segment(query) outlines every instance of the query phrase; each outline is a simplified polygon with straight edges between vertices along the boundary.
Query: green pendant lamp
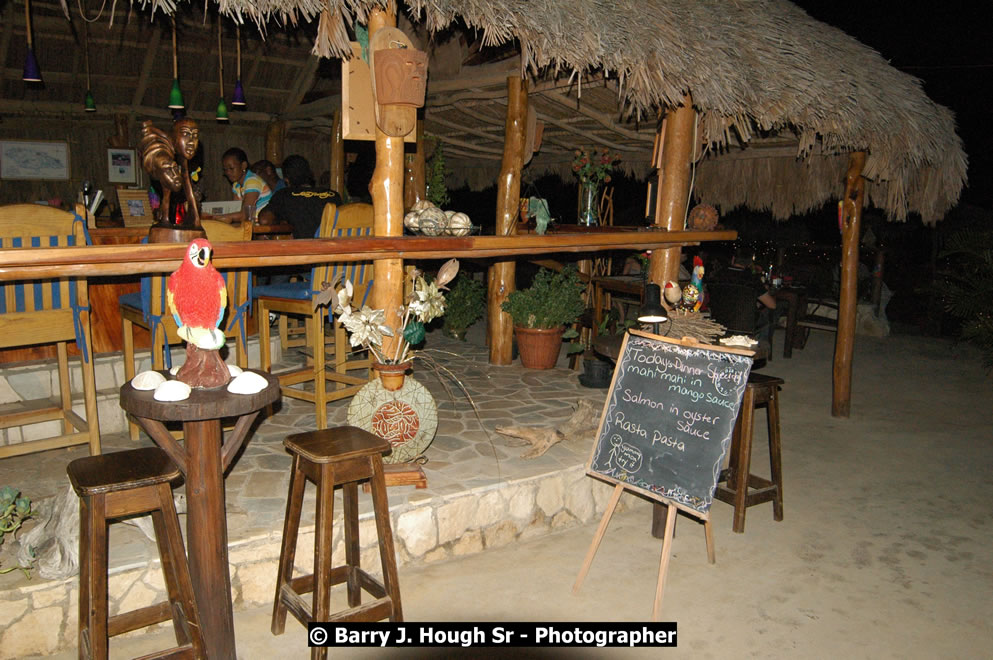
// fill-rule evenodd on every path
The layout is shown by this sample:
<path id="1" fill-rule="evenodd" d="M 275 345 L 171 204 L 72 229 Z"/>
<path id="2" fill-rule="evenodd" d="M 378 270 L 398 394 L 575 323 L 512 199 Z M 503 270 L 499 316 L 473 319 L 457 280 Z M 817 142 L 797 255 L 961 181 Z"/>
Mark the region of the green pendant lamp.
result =
<path id="1" fill-rule="evenodd" d="M 169 98 L 169 108 L 175 110 L 183 110 L 185 106 L 178 79 L 178 58 L 177 41 L 175 19 L 172 17 L 172 36 L 173 58 L 173 70 L 174 76 L 171 90 Z"/>
<path id="2" fill-rule="evenodd" d="M 219 122 L 229 122 L 228 109 L 224 97 L 223 68 L 222 33 L 222 25 L 220 16 L 218 16 L 218 30 L 217 35 L 218 45 L 219 75 L 219 102 L 216 110 L 215 119 Z"/>
<path id="3" fill-rule="evenodd" d="M 88 33 L 87 22 L 84 15 L 83 29 L 84 51 L 86 82 L 86 93 L 84 103 L 85 112 L 96 112 L 95 100 L 91 91 L 90 72 L 88 49 Z"/>

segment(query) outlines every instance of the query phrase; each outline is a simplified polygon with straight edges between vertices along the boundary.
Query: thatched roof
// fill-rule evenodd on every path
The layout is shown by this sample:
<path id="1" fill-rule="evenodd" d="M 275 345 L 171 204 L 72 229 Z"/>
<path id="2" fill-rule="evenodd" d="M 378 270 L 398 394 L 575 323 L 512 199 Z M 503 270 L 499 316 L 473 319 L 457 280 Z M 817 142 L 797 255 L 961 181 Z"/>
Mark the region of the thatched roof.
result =
<path id="1" fill-rule="evenodd" d="M 741 204 L 770 210 L 780 218 L 815 207 L 842 194 L 846 152 L 866 149 L 869 200 L 895 220 L 905 220 L 909 212 L 919 213 L 925 222 L 936 222 L 957 199 L 965 182 L 966 158 L 950 111 L 927 98 L 918 80 L 891 67 L 879 54 L 783 0 L 616 0 L 409 0 L 399 9 L 420 33 L 421 42 L 432 52 L 424 130 L 440 139 L 458 179 L 477 187 L 494 182 L 502 151 L 506 77 L 525 71 L 531 79 L 531 104 L 546 127 L 542 147 L 528 168 L 531 177 L 548 170 L 568 176 L 573 147 L 599 143 L 621 153 L 625 169 L 639 175 L 648 174 L 658 111 L 678 103 L 688 91 L 699 114 L 700 157 L 695 176 L 695 196 L 725 210 Z M 260 56 L 272 58 L 274 72 L 294 57 L 279 51 L 288 40 L 302 42 L 296 56 L 271 83 L 272 105 L 253 104 L 251 110 L 291 119 L 301 126 L 331 112 L 334 96 L 303 104 L 304 82 L 314 79 L 314 66 L 305 53 L 312 45 L 325 56 L 345 55 L 353 25 L 364 22 L 377 0 L 221 0 L 216 7 L 223 15 L 263 26 L 270 44 Z M 453 47 L 451 34 L 467 27 L 481 34 L 487 47 L 512 43 L 520 54 L 514 59 L 476 66 L 465 65 L 466 45 Z M 208 61 L 200 88 L 207 99 L 216 98 L 214 65 Z M 181 62 L 182 76 L 198 75 L 197 68 Z M 140 71 L 138 58 L 124 59 L 134 70 L 131 81 Z M 172 12 L 172 0 L 158 0 L 162 10 Z M 7 55 L 7 67 L 17 66 L 17 55 Z M 157 61 L 152 71 L 168 68 Z"/>

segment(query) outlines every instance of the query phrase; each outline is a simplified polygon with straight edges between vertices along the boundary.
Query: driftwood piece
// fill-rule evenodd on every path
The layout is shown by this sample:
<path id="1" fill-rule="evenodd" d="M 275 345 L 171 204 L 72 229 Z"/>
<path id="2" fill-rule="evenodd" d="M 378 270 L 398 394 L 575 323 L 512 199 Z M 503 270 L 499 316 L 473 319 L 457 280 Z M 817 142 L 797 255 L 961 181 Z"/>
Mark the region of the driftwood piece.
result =
<path id="1" fill-rule="evenodd" d="M 529 427 L 519 426 L 497 427 L 496 432 L 512 439 L 509 443 L 513 446 L 525 446 L 530 445 L 531 449 L 522 454 L 520 458 L 529 459 L 537 458 L 542 455 L 555 444 L 568 437 L 579 437 L 595 431 L 598 424 L 598 416 L 591 403 L 586 400 L 580 400 L 575 411 L 571 417 L 557 427 Z"/>

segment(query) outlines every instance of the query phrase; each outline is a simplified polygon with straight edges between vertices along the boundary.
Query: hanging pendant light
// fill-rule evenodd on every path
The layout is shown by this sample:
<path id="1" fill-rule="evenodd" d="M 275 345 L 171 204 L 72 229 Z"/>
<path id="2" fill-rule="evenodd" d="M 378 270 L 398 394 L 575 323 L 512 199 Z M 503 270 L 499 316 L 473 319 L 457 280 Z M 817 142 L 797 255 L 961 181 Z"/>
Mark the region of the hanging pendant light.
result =
<path id="1" fill-rule="evenodd" d="M 85 112 L 96 112 L 95 100 L 91 91 L 90 71 L 88 51 L 88 33 L 87 22 L 84 15 L 83 28 L 84 51 L 86 82 L 86 93 L 84 101 L 84 106 Z"/>
<path id="2" fill-rule="evenodd" d="M 25 0 L 25 13 L 26 33 L 27 51 L 23 71 L 22 79 L 26 82 L 42 82 L 39 65 L 33 50 L 32 32 L 31 25 L 29 0 Z"/>
<path id="3" fill-rule="evenodd" d="M 245 107 L 247 103 L 241 79 L 241 58 L 240 35 L 240 26 L 236 26 L 236 82 L 233 93 L 231 105 L 238 108 Z"/>
<path id="4" fill-rule="evenodd" d="M 227 106 L 224 99 L 223 66 L 222 35 L 222 19 L 218 15 L 218 27 L 217 38 L 218 42 L 219 86 L 219 102 L 216 110 L 215 119 L 219 122 L 227 122 L 229 119 Z"/>
<path id="5" fill-rule="evenodd" d="M 172 36 L 173 58 L 173 73 L 174 75 L 170 94 L 168 108 L 175 110 L 183 110 L 185 106 L 178 79 L 178 57 L 175 18 L 172 18 Z"/>

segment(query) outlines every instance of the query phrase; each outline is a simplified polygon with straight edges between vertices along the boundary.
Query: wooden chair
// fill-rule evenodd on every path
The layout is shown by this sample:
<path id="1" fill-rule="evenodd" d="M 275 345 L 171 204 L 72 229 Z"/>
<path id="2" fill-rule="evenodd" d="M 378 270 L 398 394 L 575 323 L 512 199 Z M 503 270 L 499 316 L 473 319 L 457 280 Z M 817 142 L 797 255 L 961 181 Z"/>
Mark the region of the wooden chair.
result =
<path id="1" fill-rule="evenodd" d="M 83 278 L 57 278 L 41 280 L 0 282 L 0 348 L 56 343 L 60 401 L 50 398 L 0 405 L 0 429 L 61 419 L 63 433 L 58 436 L 0 447 L 0 458 L 88 443 L 91 456 L 101 453 L 87 283 Z M 85 222 L 79 214 L 35 204 L 19 204 L 0 207 L 0 250 L 36 247 L 63 247 L 88 244 Z M 74 340 L 81 354 L 82 382 L 85 419 L 73 411 L 67 343 Z"/>
<path id="2" fill-rule="evenodd" d="M 347 372 L 369 368 L 371 361 L 368 355 L 360 359 L 350 359 L 351 349 L 344 329 L 335 315 L 333 323 L 333 364 L 326 364 L 327 356 L 325 324 L 329 311 L 324 307 L 314 310 L 312 297 L 321 291 L 323 283 L 333 281 L 339 276 L 352 282 L 354 287 L 353 301 L 360 306 L 371 291 L 373 270 L 371 262 L 325 263 L 313 268 L 309 282 L 294 282 L 255 287 L 255 295 L 258 305 L 261 364 L 263 370 L 272 371 L 269 313 L 295 316 L 304 319 L 307 327 L 308 365 L 278 374 L 283 396 L 314 402 L 318 430 L 327 428 L 327 403 L 354 395 L 368 380 L 368 376 L 354 376 Z M 337 207 L 331 204 L 326 205 L 318 234 L 320 238 L 371 236 L 373 231 L 373 205 L 358 203 Z M 315 384 L 312 390 L 294 387 L 311 381 Z M 329 390 L 328 381 L 332 381 L 333 389 Z"/>
<path id="3" fill-rule="evenodd" d="M 171 367 L 170 345 L 182 343 L 175 320 L 167 308 L 166 297 L 167 274 L 159 274 L 142 278 L 142 291 L 121 296 L 119 303 L 122 326 L 125 377 L 129 382 L 136 373 L 134 342 L 134 325 L 146 328 L 151 336 L 152 368 L 158 370 Z M 226 337 L 233 339 L 236 362 L 242 368 L 247 368 L 247 319 L 251 306 L 251 270 L 234 270 L 221 272 L 226 281 L 227 293 L 227 309 L 221 326 Z M 252 241 L 252 224 L 247 222 L 233 225 L 219 221 L 203 220 L 202 225 L 214 247 L 227 242 Z M 132 440 L 138 439 L 138 426 L 129 422 L 129 430 Z"/>

